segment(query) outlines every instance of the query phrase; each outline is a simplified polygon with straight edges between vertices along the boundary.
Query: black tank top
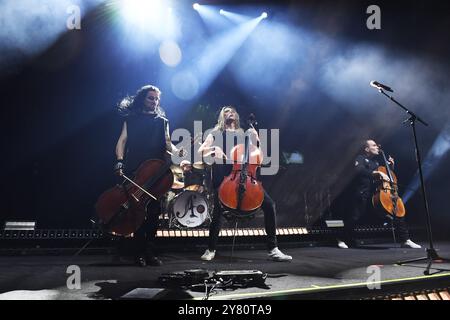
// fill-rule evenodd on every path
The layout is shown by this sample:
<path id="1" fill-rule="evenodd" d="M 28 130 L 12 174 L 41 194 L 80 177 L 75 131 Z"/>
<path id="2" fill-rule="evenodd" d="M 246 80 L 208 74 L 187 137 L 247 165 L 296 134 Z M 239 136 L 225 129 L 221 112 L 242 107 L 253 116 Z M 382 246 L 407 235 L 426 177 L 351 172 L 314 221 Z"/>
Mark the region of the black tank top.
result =
<path id="1" fill-rule="evenodd" d="M 212 172 L 213 186 L 216 190 L 219 187 L 225 177 L 229 175 L 232 171 L 233 163 L 231 159 L 231 152 L 232 148 L 239 144 L 244 144 L 245 138 L 245 134 L 243 130 L 240 129 L 235 131 L 226 131 L 214 130 L 210 133 L 213 135 L 214 139 L 212 146 L 222 148 L 229 160 L 223 162 L 223 164 L 218 163 L 214 163 L 212 167 Z"/>
<path id="2" fill-rule="evenodd" d="M 152 114 L 141 114 L 137 115 L 131 115 L 126 119 L 127 127 L 127 142 L 126 167 L 130 170 L 134 171 L 144 161 L 150 159 L 160 159 L 164 160 L 166 148 L 165 133 L 165 120 Z"/>

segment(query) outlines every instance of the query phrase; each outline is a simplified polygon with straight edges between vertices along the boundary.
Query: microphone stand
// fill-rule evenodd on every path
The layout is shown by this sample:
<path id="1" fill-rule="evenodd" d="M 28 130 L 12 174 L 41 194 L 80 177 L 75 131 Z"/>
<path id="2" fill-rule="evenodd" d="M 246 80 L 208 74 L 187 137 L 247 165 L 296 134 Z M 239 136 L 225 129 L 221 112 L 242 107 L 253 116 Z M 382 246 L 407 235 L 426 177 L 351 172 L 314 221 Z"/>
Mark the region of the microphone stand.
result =
<path id="1" fill-rule="evenodd" d="M 429 246 L 426 250 L 428 256 L 415 259 L 397 262 L 398 265 L 403 265 L 409 263 L 421 261 L 427 261 L 427 266 L 424 272 L 425 275 L 429 275 L 431 266 L 433 262 L 439 262 L 450 261 L 449 259 L 445 259 L 440 257 L 437 253 L 434 247 L 433 242 L 430 213 L 425 189 L 419 145 L 418 145 L 416 129 L 416 121 L 417 121 L 428 127 L 428 124 L 413 112 L 408 109 L 397 101 L 391 96 L 385 93 L 381 87 L 378 87 L 378 91 L 387 97 L 397 105 L 400 107 L 408 114 L 409 118 L 404 121 L 403 123 L 409 122 L 413 132 L 414 139 L 416 160 L 418 168 L 420 180 L 422 197 L 425 211 L 426 215 L 426 223 Z M 442 271 L 441 269 L 438 270 Z"/>

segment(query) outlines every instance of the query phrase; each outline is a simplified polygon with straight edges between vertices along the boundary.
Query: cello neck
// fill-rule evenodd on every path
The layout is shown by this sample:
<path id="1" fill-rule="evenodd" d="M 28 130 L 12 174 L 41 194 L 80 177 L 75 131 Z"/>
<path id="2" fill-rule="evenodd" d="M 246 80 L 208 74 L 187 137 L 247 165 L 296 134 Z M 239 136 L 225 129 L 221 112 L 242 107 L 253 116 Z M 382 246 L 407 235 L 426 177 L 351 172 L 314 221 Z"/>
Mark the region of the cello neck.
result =
<path id="1" fill-rule="evenodd" d="M 250 161 L 250 143 L 251 143 L 249 134 L 245 134 L 245 151 L 243 164 L 247 166 Z M 256 119 L 253 113 L 252 112 L 249 116 L 249 118 L 247 121 L 249 128 L 250 128 L 256 131 L 255 127 L 254 126 L 257 122 L 256 123 Z"/>
<path id="2" fill-rule="evenodd" d="M 392 176 L 390 167 L 385 155 L 384 151 L 381 148 L 380 151 L 382 155 L 386 169 L 387 172 L 390 180 L 391 182 L 393 181 L 393 177 Z"/>

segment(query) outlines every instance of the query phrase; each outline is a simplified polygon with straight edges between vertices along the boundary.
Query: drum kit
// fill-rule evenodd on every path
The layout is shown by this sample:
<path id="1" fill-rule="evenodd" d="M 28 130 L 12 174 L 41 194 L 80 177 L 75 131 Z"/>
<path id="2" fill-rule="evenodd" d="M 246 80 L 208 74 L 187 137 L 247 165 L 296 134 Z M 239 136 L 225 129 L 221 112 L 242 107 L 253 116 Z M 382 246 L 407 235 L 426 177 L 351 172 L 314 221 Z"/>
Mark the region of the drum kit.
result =
<path id="1" fill-rule="evenodd" d="M 174 181 L 171 190 L 167 193 L 163 203 L 163 212 L 167 213 L 169 224 L 169 228 L 184 229 L 195 228 L 205 226 L 210 223 L 214 203 L 213 198 L 213 194 L 211 186 L 211 170 L 203 163 L 199 162 L 191 164 L 182 162 L 180 165 L 173 165 L 170 167 L 174 177 Z"/>

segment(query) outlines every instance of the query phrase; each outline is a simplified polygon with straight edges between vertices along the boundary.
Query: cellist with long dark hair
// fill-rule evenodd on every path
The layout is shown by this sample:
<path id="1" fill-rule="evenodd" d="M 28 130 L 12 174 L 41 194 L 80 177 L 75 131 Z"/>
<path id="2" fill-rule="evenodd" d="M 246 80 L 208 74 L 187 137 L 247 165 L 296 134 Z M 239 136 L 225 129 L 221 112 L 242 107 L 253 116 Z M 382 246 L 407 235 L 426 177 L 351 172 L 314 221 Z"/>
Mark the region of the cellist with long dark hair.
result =
<path id="1" fill-rule="evenodd" d="M 216 247 L 218 240 L 221 227 L 221 222 L 223 213 L 222 206 L 219 200 L 218 192 L 219 188 L 225 177 L 231 173 L 232 169 L 231 159 L 230 155 L 231 151 L 238 141 L 243 142 L 245 133 L 240 124 L 240 118 L 235 108 L 231 106 L 224 106 L 220 112 L 216 126 L 212 130 L 207 136 L 204 142 L 197 151 L 204 156 L 209 156 L 213 158 L 214 162 L 212 166 L 214 197 L 214 210 L 209 230 L 209 235 L 208 248 L 200 258 L 207 261 L 214 259 L 216 252 Z M 267 234 L 268 257 L 275 261 L 288 261 L 293 260 L 291 256 L 285 254 L 278 249 L 276 234 L 276 214 L 275 203 L 268 194 L 264 191 L 264 198 L 261 207 L 264 212 L 265 229 Z M 246 133 L 250 135 L 249 141 L 254 144 L 259 141 L 258 132 L 254 129 L 249 129 Z"/>
<path id="2" fill-rule="evenodd" d="M 142 162 L 149 159 L 159 159 L 167 162 L 169 158 L 169 152 L 174 151 L 174 146 L 170 143 L 169 127 L 167 118 L 164 111 L 160 106 L 161 92 L 156 86 L 150 85 L 146 85 L 139 89 L 134 97 L 127 97 L 122 100 L 118 107 L 118 111 L 124 118 L 122 126 L 122 130 L 117 142 L 115 151 L 116 157 L 116 164 L 114 168 L 115 173 L 120 176 L 126 173 L 133 174 Z M 132 243 L 131 249 L 134 253 L 137 265 L 141 266 L 152 265 L 157 266 L 162 264 L 161 260 L 156 256 L 153 243 L 156 235 L 161 207 L 159 201 L 153 201 L 146 208 L 146 219 L 140 228 L 134 233 Z"/>

